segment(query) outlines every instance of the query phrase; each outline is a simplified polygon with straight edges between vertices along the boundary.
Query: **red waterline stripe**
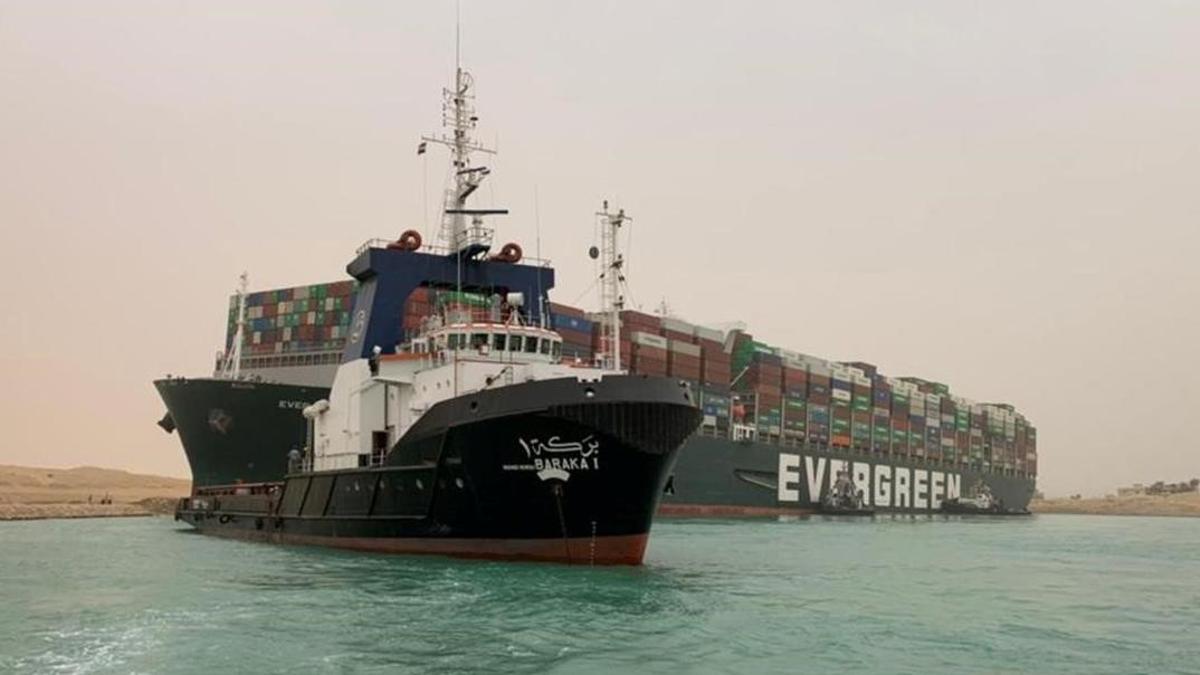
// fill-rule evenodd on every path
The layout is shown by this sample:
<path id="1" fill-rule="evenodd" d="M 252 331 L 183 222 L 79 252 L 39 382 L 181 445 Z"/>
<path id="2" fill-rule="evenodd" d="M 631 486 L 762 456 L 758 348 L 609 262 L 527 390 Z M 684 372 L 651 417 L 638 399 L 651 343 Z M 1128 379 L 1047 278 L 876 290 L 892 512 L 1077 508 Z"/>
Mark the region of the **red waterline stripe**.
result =
<path id="1" fill-rule="evenodd" d="M 564 539 L 471 539 L 332 537 L 269 532 L 229 527 L 205 527 L 200 530 L 206 534 L 245 540 L 286 544 L 320 546 L 358 551 L 403 554 L 442 555 L 467 558 L 518 560 L 604 565 L 638 565 L 642 562 L 649 534 L 569 538 Z"/>

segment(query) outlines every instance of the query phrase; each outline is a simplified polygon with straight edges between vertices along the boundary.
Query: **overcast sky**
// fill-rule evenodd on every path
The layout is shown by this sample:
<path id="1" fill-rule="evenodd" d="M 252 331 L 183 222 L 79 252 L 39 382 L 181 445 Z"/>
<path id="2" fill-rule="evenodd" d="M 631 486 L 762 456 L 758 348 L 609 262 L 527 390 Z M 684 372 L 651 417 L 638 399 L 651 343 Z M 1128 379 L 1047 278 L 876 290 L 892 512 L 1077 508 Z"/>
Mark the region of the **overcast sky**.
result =
<path id="1" fill-rule="evenodd" d="M 1200 379 L 1195 366 L 1200 340 L 1200 3 L 1190 1 L 664 2 L 467 2 L 463 3 L 463 58 L 477 79 L 482 138 L 501 147 L 485 200 L 512 209 L 499 234 L 534 250 L 537 188 L 542 252 L 558 267 L 557 301 L 592 304 L 592 213 L 606 197 L 634 215 L 630 257 L 633 300 L 648 309 L 665 299 L 676 314 L 700 322 L 745 321 L 756 338 L 822 357 L 873 361 L 889 374 L 930 377 L 973 399 L 1012 402 L 1039 428 L 1042 488 L 1050 494 L 1102 493 L 1124 483 L 1200 476 Z M 150 380 L 166 373 L 207 375 L 222 339 L 227 298 L 243 268 L 257 289 L 336 280 L 359 243 L 415 226 L 434 234 L 424 215 L 423 173 L 434 205 L 444 177 L 445 153 L 414 154 L 418 135 L 439 130 L 441 88 L 453 76 L 453 3 L 340 1 L 0 0 L 0 292 L 5 320 L 0 335 L 0 463 L 58 466 L 87 464 L 188 476 L 179 442 L 153 425 L 163 412 Z"/>

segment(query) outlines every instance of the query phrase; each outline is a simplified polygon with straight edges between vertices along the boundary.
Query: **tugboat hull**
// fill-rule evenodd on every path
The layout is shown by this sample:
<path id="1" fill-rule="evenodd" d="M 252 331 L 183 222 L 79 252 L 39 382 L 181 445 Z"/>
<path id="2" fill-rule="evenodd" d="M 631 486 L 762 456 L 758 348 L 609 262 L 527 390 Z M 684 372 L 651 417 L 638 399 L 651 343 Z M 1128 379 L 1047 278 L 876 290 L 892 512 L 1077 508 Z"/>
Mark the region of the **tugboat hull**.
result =
<path id="1" fill-rule="evenodd" d="M 282 483 L 201 490 L 181 503 L 176 515 L 208 534 L 281 543 L 330 546 L 345 549 L 594 564 L 639 564 L 643 557 L 653 515 L 679 448 L 700 422 L 700 411 L 691 403 L 689 390 L 670 380 L 624 376 L 588 383 L 567 379 L 519 384 L 451 399 L 432 407 L 392 449 L 384 466 L 289 475 Z"/>

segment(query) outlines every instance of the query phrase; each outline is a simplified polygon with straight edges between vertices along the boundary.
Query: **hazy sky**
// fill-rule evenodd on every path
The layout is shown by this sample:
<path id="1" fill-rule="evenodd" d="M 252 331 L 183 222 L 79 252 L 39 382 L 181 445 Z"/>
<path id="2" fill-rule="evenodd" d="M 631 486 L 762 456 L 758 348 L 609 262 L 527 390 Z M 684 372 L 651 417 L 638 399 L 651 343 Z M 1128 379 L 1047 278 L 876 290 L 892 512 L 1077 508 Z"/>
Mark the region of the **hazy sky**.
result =
<path id="1" fill-rule="evenodd" d="M 608 197 L 635 216 L 629 260 L 633 299 L 649 309 L 665 298 L 676 313 L 699 322 L 745 321 L 759 339 L 820 356 L 872 361 L 889 374 L 936 378 L 971 399 L 1013 402 L 1039 429 L 1042 488 L 1051 494 L 1107 491 L 1122 483 L 1200 476 L 1200 377 L 1195 366 L 1200 345 L 1200 3 L 1192 1 L 796 2 L 482 2 L 463 2 L 463 60 L 477 77 L 482 136 L 502 149 L 485 197 L 512 209 L 499 234 L 534 250 L 536 185 L 543 255 L 557 263 L 559 302 L 592 303 L 591 213 Z M 444 179 L 445 154 L 414 155 L 417 138 L 440 126 L 440 89 L 452 76 L 454 6 L 451 2 L 341 1 L 0 0 L 0 297 L 4 319 L 0 337 L 0 463 L 107 466 L 184 476 L 189 472 L 178 440 L 153 426 L 164 410 L 150 382 L 165 373 L 207 375 L 222 338 L 228 293 L 244 268 L 257 288 L 336 280 L 359 243 L 423 224 L 422 174 L 427 170 L 431 206 Z"/>

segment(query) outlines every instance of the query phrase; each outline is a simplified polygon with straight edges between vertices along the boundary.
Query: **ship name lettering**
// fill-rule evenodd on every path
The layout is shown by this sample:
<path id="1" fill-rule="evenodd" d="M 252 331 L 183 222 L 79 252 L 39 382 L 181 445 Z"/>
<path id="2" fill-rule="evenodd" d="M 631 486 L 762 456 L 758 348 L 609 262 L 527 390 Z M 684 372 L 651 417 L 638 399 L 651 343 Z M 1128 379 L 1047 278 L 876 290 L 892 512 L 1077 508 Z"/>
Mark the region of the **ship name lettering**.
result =
<path id="1" fill-rule="evenodd" d="M 939 510 L 944 500 L 960 497 L 962 474 L 865 462 L 838 460 L 788 453 L 778 453 L 778 467 L 777 498 L 779 502 L 799 502 L 806 499 L 809 504 L 819 504 L 824 485 L 832 487 L 839 473 L 848 472 L 857 490 L 862 492 L 864 504 L 884 508 L 923 510 Z"/>

